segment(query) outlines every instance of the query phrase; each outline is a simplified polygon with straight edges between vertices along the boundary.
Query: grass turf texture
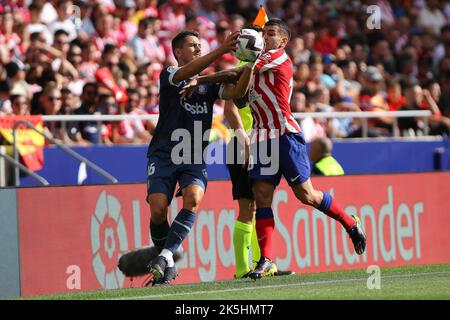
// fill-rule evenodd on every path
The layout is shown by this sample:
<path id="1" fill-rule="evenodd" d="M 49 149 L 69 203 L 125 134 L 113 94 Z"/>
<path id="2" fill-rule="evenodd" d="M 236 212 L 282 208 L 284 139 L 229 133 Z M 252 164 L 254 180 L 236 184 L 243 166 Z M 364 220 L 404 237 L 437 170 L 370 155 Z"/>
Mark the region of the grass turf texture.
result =
<path id="1" fill-rule="evenodd" d="M 388 268 L 381 268 L 381 289 L 367 289 L 367 280 L 370 275 L 365 269 L 311 274 L 302 274 L 274 277 L 267 277 L 257 281 L 246 279 L 188 284 L 159 287 L 90 291 L 27 297 L 27 299 L 121 299 L 176 300 L 201 300 L 215 299 L 224 300 L 241 300 L 320 299 L 444 299 L 450 299 L 450 264 L 442 264 L 438 265 L 424 265 Z M 143 281 L 135 281 L 136 286 Z"/>

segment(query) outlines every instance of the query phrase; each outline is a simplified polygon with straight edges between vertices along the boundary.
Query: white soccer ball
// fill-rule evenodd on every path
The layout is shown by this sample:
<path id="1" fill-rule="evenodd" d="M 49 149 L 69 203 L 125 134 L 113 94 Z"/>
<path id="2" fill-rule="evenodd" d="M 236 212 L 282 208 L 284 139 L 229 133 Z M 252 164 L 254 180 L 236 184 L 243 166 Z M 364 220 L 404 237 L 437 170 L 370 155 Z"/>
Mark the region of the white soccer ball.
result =
<path id="1" fill-rule="evenodd" d="M 256 31 L 252 29 L 242 29 L 240 36 L 238 37 L 238 41 L 235 53 L 236 58 L 242 61 L 253 62 L 255 61 L 264 48 L 264 40 L 262 36 Z"/>

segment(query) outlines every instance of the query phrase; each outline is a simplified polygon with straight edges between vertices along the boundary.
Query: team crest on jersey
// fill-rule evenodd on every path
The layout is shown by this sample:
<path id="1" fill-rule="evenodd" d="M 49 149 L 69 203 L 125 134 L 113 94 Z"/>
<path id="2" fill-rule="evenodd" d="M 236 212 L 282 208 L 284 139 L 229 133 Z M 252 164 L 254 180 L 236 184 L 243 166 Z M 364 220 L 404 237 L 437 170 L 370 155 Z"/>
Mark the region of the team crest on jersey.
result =
<path id="1" fill-rule="evenodd" d="M 207 93 L 207 89 L 205 85 L 199 85 L 198 88 L 198 93 L 202 95 L 206 94 Z"/>
<path id="2" fill-rule="evenodd" d="M 259 58 L 259 59 L 264 61 L 267 62 L 271 59 L 271 57 L 270 53 L 266 53 L 262 54 Z"/>

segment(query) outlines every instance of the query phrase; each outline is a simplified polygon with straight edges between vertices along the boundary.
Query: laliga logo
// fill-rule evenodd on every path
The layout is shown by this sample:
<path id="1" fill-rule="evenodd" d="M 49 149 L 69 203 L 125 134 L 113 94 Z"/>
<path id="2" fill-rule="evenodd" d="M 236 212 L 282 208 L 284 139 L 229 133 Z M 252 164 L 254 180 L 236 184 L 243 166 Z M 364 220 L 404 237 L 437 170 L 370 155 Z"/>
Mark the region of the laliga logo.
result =
<path id="1" fill-rule="evenodd" d="M 119 202 L 113 195 L 107 195 L 104 190 L 100 195 L 97 200 L 95 211 L 91 218 L 91 245 L 93 257 L 93 266 L 96 277 L 103 288 L 108 289 L 114 289 L 123 287 L 125 277 L 117 267 L 118 255 L 127 252 L 128 248 L 126 229 L 123 219 L 120 213 L 121 207 Z"/>

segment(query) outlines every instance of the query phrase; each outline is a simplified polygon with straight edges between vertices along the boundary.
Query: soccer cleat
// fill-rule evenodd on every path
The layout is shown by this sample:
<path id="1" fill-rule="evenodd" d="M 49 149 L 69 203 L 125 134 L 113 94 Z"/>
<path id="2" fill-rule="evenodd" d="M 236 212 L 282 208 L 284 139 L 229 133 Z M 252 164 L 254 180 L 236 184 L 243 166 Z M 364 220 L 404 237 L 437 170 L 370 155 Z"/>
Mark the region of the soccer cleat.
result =
<path id="1" fill-rule="evenodd" d="M 241 276 L 236 276 L 238 275 L 234 274 L 234 279 L 241 279 L 248 278 L 251 272 L 253 272 L 253 270 L 249 270 L 248 272 Z"/>
<path id="2" fill-rule="evenodd" d="M 269 259 L 262 256 L 261 257 L 257 264 L 255 269 L 251 273 L 250 271 L 249 277 L 254 280 L 260 279 L 261 278 L 265 276 L 272 276 L 278 271 L 276 265 Z"/>
<path id="3" fill-rule="evenodd" d="M 175 266 L 172 267 L 167 267 L 164 272 L 164 276 L 158 280 L 157 281 L 154 277 L 152 280 L 152 286 L 168 285 L 179 275 Z"/>
<path id="4" fill-rule="evenodd" d="M 120 257 L 118 263 L 118 267 L 126 277 L 138 277 L 148 275 L 149 271 L 149 265 L 160 253 L 162 249 L 152 246 L 151 247 L 147 247 L 136 249 L 127 253 Z M 183 251 L 176 251 L 173 255 L 173 259 L 175 263 L 183 258 Z"/>
<path id="5" fill-rule="evenodd" d="M 355 226 L 354 226 L 348 230 L 347 231 L 354 245 L 356 253 L 359 255 L 363 254 L 366 248 L 366 236 L 364 231 L 362 228 L 360 220 L 356 215 L 352 215 L 352 217 L 356 222 Z"/>
<path id="6" fill-rule="evenodd" d="M 168 263 L 165 257 L 161 256 L 157 256 L 149 265 L 149 272 L 154 275 L 153 276 L 154 281 L 158 281 L 162 278 L 164 277 L 166 268 Z"/>

